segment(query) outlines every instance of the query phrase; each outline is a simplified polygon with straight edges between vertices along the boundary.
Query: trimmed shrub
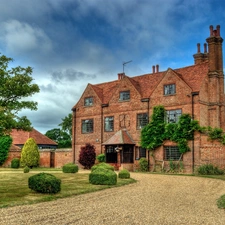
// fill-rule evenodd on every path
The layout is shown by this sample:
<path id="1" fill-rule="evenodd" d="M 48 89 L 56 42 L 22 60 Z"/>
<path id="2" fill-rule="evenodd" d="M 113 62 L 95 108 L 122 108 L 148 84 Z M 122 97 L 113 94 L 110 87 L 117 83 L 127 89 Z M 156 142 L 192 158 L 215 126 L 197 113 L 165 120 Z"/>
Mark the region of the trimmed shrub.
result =
<path id="1" fill-rule="evenodd" d="M 28 166 L 25 166 L 23 170 L 25 174 L 26 173 L 29 173 L 30 169 Z"/>
<path id="2" fill-rule="evenodd" d="M 91 167 L 91 171 L 93 171 L 99 168 L 108 169 L 114 171 L 114 167 L 106 163 L 102 162 L 102 163 L 97 164 Z"/>
<path id="3" fill-rule="evenodd" d="M 130 172 L 128 170 L 124 169 L 120 171 L 119 170 L 118 176 L 119 178 L 124 179 L 129 179 L 130 177 Z"/>
<path id="4" fill-rule="evenodd" d="M 13 158 L 11 162 L 11 168 L 15 168 L 15 169 L 19 168 L 20 164 L 20 159 L 18 158 Z"/>
<path id="5" fill-rule="evenodd" d="M 140 171 L 145 172 L 149 171 L 148 170 L 148 162 L 146 158 L 140 158 L 139 162 L 140 170 Z"/>
<path id="6" fill-rule="evenodd" d="M 225 195 L 223 195 L 217 200 L 217 204 L 218 208 L 222 208 L 225 209 Z"/>
<path id="7" fill-rule="evenodd" d="M 105 154 L 100 154 L 95 158 L 97 159 L 99 163 L 104 162 L 105 162 L 105 157 L 106 159 Z"/>
<path id="8" fill-rule="evenodd" d="M 55 177 L 54 175 L 46 173 L 41 173 L 34 175 L 30 177 L 29 176 L 28 183 L 29 188 L 37 192 L 44 193 L 56 193 L 60 192 L 61 188 L 61 180 Z"/>
<path id="9" fill-rule="evenodd" d="M 201 175 L 223 175 L 224 173 L 224 171 L 215 166 L 214 166 L 211 164 L 204 164 L 206 165 L 202 165 L 197 168 L 197 173 Z"/>
<path id="10" fill-rule="evenodd" d="M 89 169 L 95 164 L 96 154 L 94 145 L 92 145 L 89 143 L 85 145 L 86 146 L 81 147 L 81 150 L 79 156 L 79 160 L 78 160 L 81 165 L 84 166 L 84 169 Z"/>
<path id="11" fill-rule="evenodd" d="M 117 175 L 114 171 L 107 169 L 101 168 L 97 168 L 89 174 L 89 181 L 91 184 L 100 185 L 115 185 L 117 182 Z"/>
<path id="12" fill-rule="evenodd" d="M 73 163 L 67 163 L 69 164 L 65 164 L 62 168 L 63 172 L 66 173 L 77 173 L 78 171 L 78 165 L 77 165 Z"/>
<path id="13" fill-rule="evenodd" d="M 20 163 L 22 167 L 27 166 L 31 168 L 33 167 L 37 167 L 39 164 L 40 155 L 38 149 L 38 147 L 34 139 L 33 138 L 29 138 L 25 143 L 23 147 L 21 152 L 21 156 Z"/>

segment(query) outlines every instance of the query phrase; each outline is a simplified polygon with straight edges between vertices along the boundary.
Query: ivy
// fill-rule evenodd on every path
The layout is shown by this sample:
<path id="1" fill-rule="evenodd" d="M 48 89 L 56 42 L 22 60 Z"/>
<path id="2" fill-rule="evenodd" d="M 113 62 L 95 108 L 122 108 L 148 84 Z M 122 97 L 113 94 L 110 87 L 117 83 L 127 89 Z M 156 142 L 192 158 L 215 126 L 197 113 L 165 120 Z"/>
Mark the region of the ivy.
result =
<path id="1" fill-rule="evenodd" d="M 10 149 L 10 147 L 12 143 L 12 138 L 9 136 L 0 136 L 0 166 L 3 165 L 3 164 L 6 160 L 8 156 L 8 153 Z"/>
<path id="2" fill-rule="evenodd" d="M 151 150 L 153 150 L 158 147 L 161 146 L 164 140 L 165 126 L 165 110 L 163 106 L 156 106 L 155 108 L 154 106 L 153 112 L 150 123 L 148 124 L 142 129 L 141 134 L 141 146 L 144 148 Z"/>
<path id="3" fill-rule="evenodd" d="M 170 140 L 176 142 L 178 145 L 180 152 L 184 153 L 191 150 L 188 145 L 188 140 L 193 140 L 194 136 L 194 131 L 201 130 L 197 120 L 193 120 L 189 114 L 182 114 L 179 119 L 178 123 L 165 123 L 165 114 L 166 112 L 164 106 L 157 106 L 153 108 L 153 112 L 150 123 L 143 128 L 141 132 L 141 146 L 146 149 L 153 150 L 158 147 L 162 145 L 164 140 Z M 225 142 L 225 136 L 224 139 Z"/>

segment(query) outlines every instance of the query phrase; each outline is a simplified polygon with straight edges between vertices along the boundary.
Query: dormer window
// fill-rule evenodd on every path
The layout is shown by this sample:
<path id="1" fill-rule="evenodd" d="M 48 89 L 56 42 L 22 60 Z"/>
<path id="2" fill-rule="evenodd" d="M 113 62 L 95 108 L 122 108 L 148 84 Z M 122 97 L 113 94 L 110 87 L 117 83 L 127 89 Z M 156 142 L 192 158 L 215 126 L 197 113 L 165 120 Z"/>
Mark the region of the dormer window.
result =
<path id="1" fill-rule="evenodd" d="M 172 95 L 176 93 L 176 88 L 175 84 L 167 84 L 169 85 L 164 85 L 164 95 Z"/>
<path id="2" fill-rule="evenodd" d="M 88 97 L 84 99 L 84 106 L 92 106 L 93 104 L 93 97 Z"/>
<path id="3" fill-rule="evenodd" d="M 130 91 L 122 91 L 121 93 L 120 91 L 120 96 L 119 100 L 121 101 L 125 101 L 130 100 Z"/>

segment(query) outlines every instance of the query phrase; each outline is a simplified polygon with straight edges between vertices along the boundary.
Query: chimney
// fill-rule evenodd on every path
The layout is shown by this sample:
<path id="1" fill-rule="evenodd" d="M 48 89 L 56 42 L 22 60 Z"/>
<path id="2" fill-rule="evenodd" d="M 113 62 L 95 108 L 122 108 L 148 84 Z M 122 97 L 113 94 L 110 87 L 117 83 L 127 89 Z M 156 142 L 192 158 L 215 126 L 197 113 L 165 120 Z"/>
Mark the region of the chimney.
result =
<path id="1" fill-rule="evenodd" d="M 155 73 L 155 66 L 152 66 L 152 73 Z"/>
<path id="2" fill-rule="evenodd" d="M 156 68 L 156 73 L 160 72 L 159 71 L 159 65 L 157 63 Z"/>
<path id="3" fill-rule="evenodd" d="M 126 73 L 118 73 L 118 80 L 122 80 L 124 78 L 125 74 Z"/>
<path id="4" fill-rule="evenodd" d="M 205 54 L 201 53 L 200 47 L 200 43 L 197 43 L 197 53 L 193 55 L 194 59 L 194 63 L 197 64 L 204 62 L 204 55 Z"/>
<path id="5" fill-rule="evenodd" d="M 221 75 L 223 72 L 223 61 L 222 48 L 222 44 L 223 40 L 220 35 L 220 26 L 218 25 L 216 26 L 216 30 L 213 30 L 213 26 L 212 25 L 209 27 L 210 31 L 210 38 L 209 36 L 206 40 L 208 44 L 208 53 L 209 67 L 209 71 L 211 72 L 220 71 Z"/>

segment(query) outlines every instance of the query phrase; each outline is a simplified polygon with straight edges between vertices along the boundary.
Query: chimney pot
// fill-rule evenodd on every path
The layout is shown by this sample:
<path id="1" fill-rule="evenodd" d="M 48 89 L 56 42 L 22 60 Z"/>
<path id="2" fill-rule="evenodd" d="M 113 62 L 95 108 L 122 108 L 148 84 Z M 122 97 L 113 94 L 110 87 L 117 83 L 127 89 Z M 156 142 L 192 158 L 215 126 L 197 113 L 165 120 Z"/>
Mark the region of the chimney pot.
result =
<path id="1" fill-rule="evenodd" d="M 217 25 L 216 30 L 217 28 L 217 36 L 220 36 L 220 25 Z"/>
<path id="2" fill-rule="evenodd" d="M 198 53 L 202 52 L 200 50 L 200 43 L 197 43 L 197 53 Z"/>
<path id="3" fill-rule="evenodd" d="M 152 66 L 152 70 L 154 74 L 155 72 L 155 66 Z"/>
<path id="4" fill-rule="evenodd" d="M 156 67 L 156 71 L 158 74 L 159 70 L 159 65 L 157 63 Z"/>
<path id="5" fill-rule="evenodd" d="M 213 26 L 211 24 L 209 28 L 210 28 L 210 36 L 213 36 Z"/>
<path id="6" fill-rule="evenodd" d="M 207 45 L 208 44 L 204 43 L 204 53 L 207 53 Z"/>

